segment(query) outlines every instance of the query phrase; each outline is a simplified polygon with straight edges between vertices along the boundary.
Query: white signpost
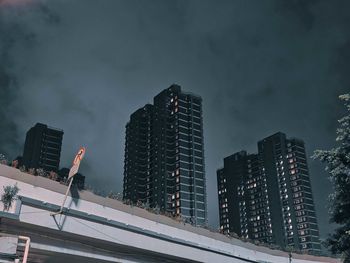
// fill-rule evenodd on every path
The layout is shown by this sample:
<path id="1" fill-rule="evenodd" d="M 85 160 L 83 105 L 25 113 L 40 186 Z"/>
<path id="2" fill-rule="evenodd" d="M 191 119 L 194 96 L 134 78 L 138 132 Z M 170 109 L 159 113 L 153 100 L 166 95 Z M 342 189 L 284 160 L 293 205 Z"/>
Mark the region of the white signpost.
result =
<path id="1" fill-rule="evenodd" d="M 73 166 L 71 168 L 69 172 L 68 178 L 69 184 L 64 198 L 63 202 L 59 211 L 54 213 L 51 213 L 51 216 L 54 216 L 58 214 L 62 214 L 63 212 L 64 205 L 71 187 L 74 175 L 76 175 L 78 172 L 81 160 L 82 160 L 85 154 L 85 147 L 81 147 L 78 152 L 73 162 Z"/>

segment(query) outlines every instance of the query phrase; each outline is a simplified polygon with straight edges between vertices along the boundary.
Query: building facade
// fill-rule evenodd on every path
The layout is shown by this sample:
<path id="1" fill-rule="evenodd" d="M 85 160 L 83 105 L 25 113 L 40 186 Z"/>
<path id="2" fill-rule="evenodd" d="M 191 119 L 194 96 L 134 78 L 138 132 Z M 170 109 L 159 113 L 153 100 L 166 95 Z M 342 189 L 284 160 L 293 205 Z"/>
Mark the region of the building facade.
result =
<path id="1" fill-rule="evenodd" d="M 141 202 L 144 203 L 153 204 L 153 184 L 152 177 L 154 166 L 154 148 L 153 144 L 154 140 L 153 135 L 153 105 L 148 104 L 139 109 L 132 114 L 129 121 L 126 126 L 125 154 L 124 163 L 124 174 L 123 197 L 124 200 L 129 200 L 133 203 Z"/>
<path id="2" fill-rule="evenodd" d="M 258 142 L 258 154 L 248 154 L 243 151 L 224 158 L 224 168 L 217 171 L 219 201 L 220 225 L 223 232 L 234 232 L 241 236 L 267 243 L 273 243 L 283 247 L 292 247 L 313 253 L 320 253 L 319 235 L 311 187 L 304 142 L 297 138 L 288 139 L 285 134 L 279 132 Z"/>
<path id="3" fill-rule="evenodd" d="M 133 113 L 126 127 L 125 159 L 124 168 L 124 185 L 123 198 L 129 200 L 134 203 L 139 202 L 147 203 L 152 207 L 157 207 L 161 210 L 180 217 L 186 221 L 198 225 L 205 225 L 207 220 L 205 172 L 204 165 L 203 131 L 202 112 L 202 101 L 200 97 L 189 93 L 182 92 L 180 86 L 174 84 L 154 97 L 153 105 L 147 105 Z"/>
<path id="4" fill-rule="evenodd" d="M 41 123 L 38 123 L 27 132 L 26 137 L 23 154 L 23 164 L 28 168 L 41 168 L 47 171 L 52 171 L 57 172 L 59 168 L 60 159 L 63 136 L 64 132 L 61 130 L 53 128 Z"/>

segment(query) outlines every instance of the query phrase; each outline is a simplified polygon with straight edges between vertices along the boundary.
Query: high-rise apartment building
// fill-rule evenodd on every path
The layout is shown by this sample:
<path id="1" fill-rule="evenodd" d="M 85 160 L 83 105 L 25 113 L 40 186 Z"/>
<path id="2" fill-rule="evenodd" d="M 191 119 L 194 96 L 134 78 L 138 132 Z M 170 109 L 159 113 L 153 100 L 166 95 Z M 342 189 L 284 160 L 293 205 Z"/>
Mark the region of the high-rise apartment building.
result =
<path id="1" fill-rule="evenodd" d="M 219 202 L 220 226 L 223 232 L 234 232 L 241 236 L 267 243 L 274 243 L 284 247 L 289 246 L 313 253 L 320 252 L 319 235 L 312 194 L 304 142 L 297 138 L 288 139 L 285 134 L 279 132 L 258 142 L 258 154 L 248 154 L 243 151 L 224 158 L 224 168 L 217 170 Z"/>
<path id="2" fill-rule="evenodd" d="M 126 126 L 125 160 L 124 169 L 124 185 L 123 198 L 131 201 L 147 203 L 152 207 L 158 207 L 162 210 L 181 217 L 185 220 L 197 225 L 205 225 L 207 217 L 206 210 L 206 190 L 204 160 L 202 112 L 202 101 L 200 97 L 189 93 L 182 92 L 180 86 L 173 85 L 155 96 L 153 105 L 148 104 L 134 112 Z"/>
<path id="3" fill-rule="evenodd" d="M 38 123 L 27 132 L 26 137 L 24 148 L 23 157 L 23 164 L 28 168 L 42 168 L 47 171 L 52 171 L 57 172 L 59 167 L 61 150 L 63 135 L 63 131 L 55 128 L 49 127 L 44 124 Z"/>
<path id="4" fill-rule="evenodd" d="M 260 165 L 259 159 L 257 154 L 248 154 L 244 150 L 224 158 L 224 168 L 217 170 L 217 177 L 219 200 L 220 228 L 224 233 L 235 233 L 246 238 L 255 239 L 267 243 L 272 243 L 271 218 L 267 190 L 266 178 Z"/>
<path id="5" fill-rule="evenodd" d="M 153 143 L 154 145 L 153 128 L 153 105 L 148 104 L 139 109 L 132 114 L 129 121 L 126 126 L 125 154 L 124 163 L 124 175 L 123 198 L 125 200 L 129 200 L 134 203 L 140 202 L 153 204 L 153 186 L 154 154 L 155 153 Z"/>

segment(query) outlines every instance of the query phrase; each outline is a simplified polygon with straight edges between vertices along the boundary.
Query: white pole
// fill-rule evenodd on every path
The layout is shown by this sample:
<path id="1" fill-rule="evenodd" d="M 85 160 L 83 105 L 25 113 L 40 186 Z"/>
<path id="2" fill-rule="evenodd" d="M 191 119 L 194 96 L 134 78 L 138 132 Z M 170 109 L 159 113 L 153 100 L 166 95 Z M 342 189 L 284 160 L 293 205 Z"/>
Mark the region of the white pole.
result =
<path id="1" fill-rule="evenodd" d="M 30 242 L 30 238 L 25 236 L 18 236 L 18 238 L 26 241 L 25 249 L 23 259 L 23 261 L 21 262 L 26 263 L 27 263 L 27 260 L 29 252 Z"/>
<path id="2" fill-rule="evenodd" d="M 49 214 L 52 216 L 58 215 L 56 214 L 61 214 L 63 212 L 63 208 L 65 203 L 70 189 L 73 181 L 74 176 L 71 177 L 67 180 L 70 180 L 68 187 L 66 191 L 66 193 L 62 204 L 59 211 L 54 213 Z"/>
<path id="3" fill-rule="evenodd" d="M 65 196 L 63 202 L 59 211 L 54 213 L 49 214 L 52 216 L 53 216 L 64 213 L 63 212 L 64 204 L 65 204 L 69 191 L 71 187 L 74 175 L 75 175 L 79 172 L 78 171 L 80 164 L 81 161 L 84 156 L 85 152 L 85 147 L 81 147 L 78 152 L 73 162 L 73 165 L 70 170 L 68 176 L 68 180 L 70 180 Z"/>

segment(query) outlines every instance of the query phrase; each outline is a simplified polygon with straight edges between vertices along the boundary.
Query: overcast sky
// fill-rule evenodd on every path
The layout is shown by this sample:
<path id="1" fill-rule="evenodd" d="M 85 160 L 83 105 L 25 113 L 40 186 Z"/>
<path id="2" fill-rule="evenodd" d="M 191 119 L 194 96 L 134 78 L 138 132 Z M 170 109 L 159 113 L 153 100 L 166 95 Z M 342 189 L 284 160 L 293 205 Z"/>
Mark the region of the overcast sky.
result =
<path id="1" fill-rule="evenodd" d="M 337 121 L 344 112 L 337 96 L 350 90 L 350 33 L 350 1 L 289 0 L 189 1 L 154 0 L 150 1 L 88 1 L 0 0 L 0 151 L 11 159 L 22 153 L 26 131 L 38 121 L 64 130 L 61 166 L 69 166 L 78 148 L 83 145 L 88 149 L 81 170 L 89 183 L 107 191 L 122 191 L 125 125 L 133 111 L 152 101 L 154 96 L 174 83 L 181 85 L 184 91 L 195 93 L 203 97 L 204 130 L 209 223 L 216 227 L 218 223 L 216 172 L 223 164 L 223 157 L 244 149 L 252 153 L 257 151 L 257 141 L 278 131 L 284 132 L 290 137 L 299 137 L 305 141 L 309 157 L 316 148 L 327 149 L 333 146 Z M 327 197 L 331 189 L 322 165 L 317 161 L 308 160 L 322 238 L 330 231 L 326 207 Z"/>

